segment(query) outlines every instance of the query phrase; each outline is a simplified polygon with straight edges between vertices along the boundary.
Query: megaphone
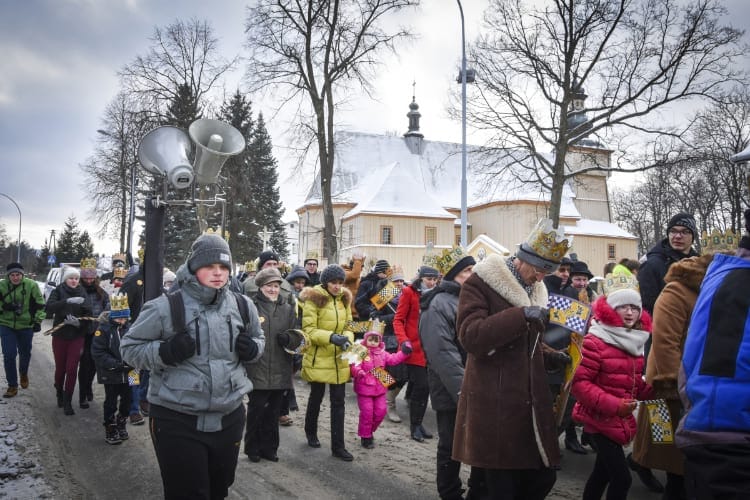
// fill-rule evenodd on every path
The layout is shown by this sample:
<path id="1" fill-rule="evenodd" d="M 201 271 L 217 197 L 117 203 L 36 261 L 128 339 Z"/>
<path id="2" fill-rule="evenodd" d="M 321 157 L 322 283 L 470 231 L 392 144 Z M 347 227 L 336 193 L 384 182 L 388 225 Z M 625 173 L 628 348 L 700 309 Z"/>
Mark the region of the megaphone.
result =
<path id="1" fill-rule="evenodd" d="M 245 139 L 237 129 L 222 121 L 210 119 L 200 119 L 193 122 L 189 128 L 190 138 L 196 143 L 197 149 L 193 168 L 198 184 L 202 185 L 216 183 L 221 169 L 223 165 L 229 157 L 241 153 L 245 147 Z"/>
<path id="2" fill-rule="evenodd" d="M 742 151 L 732 156 L 731 155 L 730 161 L 734 163 L 746 162 L 746 161 L 750 160 L 750 146 L 748 147 Z"/>
<path id="3" fill-rule="evenodd" d="M 138 148 L 138 158 L 144 169 L 153 174 L 166 176 L 170 184 L 177 189 L 183 189 L 189 187 L 193 180 L 193 169 L 188 159 L 188 154 L 192 147 L 190 140 L 183 130 L 173 126 L 162 126 L 149 131 L 142 139 Z"/>

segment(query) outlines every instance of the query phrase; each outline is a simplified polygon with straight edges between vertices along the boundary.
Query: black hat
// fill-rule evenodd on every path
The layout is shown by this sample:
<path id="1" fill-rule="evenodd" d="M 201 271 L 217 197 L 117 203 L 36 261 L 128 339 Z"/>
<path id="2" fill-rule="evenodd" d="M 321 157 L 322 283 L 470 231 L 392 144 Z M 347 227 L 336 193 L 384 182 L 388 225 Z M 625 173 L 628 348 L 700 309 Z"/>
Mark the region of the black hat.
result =
<path id="1" fill-rule="evenodd" d="M 592 279 L 593 275 L 590 271 L 587 264 L 582 261 L 574 261 L 570 266 L 570 274 L 571 278 L 576 275 L 584 275 L 588 277 L 588 279 Z"/>
<path id="2" fill-rule="evenodd" d="M 218 234 L 203 234 L 194 241 L 191 247 L 191 251 L 187 259 L 187 264 L 189 272 L 194 273 L 202 267 L 214 264 L 219 264 L 231 270 L 232 262 L 231 251 L 226 241 Z"/>
<path id="3" fill-rule="evenodd" d="M 427 266 L 421 266 L 418 273 L 418 278 L 426 278 L 424 277 L 439 278 L 439 271 L 433 267 Z"/>
<path id="4" fill-rule="evenodd" d="M 685 227 L 691 231 L 693 237 L 693 241 L 697 239 L 697 228 L 695 219 L 689 213 L 682 212 L 673 216 L 670 220 L 667 226 L 667 233 L 673 226 L 681 226 Z"/>
<path id="5" fill-rule="evenodd" d="M 286 280 L 290 283 L 293 283 L 296 279 L 300 278 L 304 278 L 306 282 L 306 285 L 310 284 L 309 276 L 303 267 L 297 265 L 293 267 L 291 272 L 286 276 Z"/>
<path id="6" fill-rule="evenodd" d="M 458 274 L 464 269 L 469 266 L 472 266 L 476 264 L 474 257 L 470 255 L 467 255 L 459 260 L 446 274 L 443 279 L 450 281 L 453 281 Z"/>
<path id="7" fill-rule="evenodd" d="M 320 276 L 320 283 L 324 286 L 331 281 L 335 280 L 339 280 L 344 281 L 346 277 L 345 270 L 340 266 L 336 264 L 330 264 L 323 270 Z"/>
<path id="8" fill-rule="evenodd" d="M 18 262 L 14 262 L 9 264 L 6 266 L 6 274 L 8 275 L 12 273 L 18 273 L 25 274 L 23 266 L 19 263 Z"/>
<path id="9" fill-rule="evenodd" d="M 373 269 L 374 274 L 383 273 L 387 273 L 388 269 L 390 266 L 387 260 L 378 260 L 375 265 Z"/>
<path id="10" fill-rule="evenodd" d="M 274 252 L 270 250 L 267 250 L 260 253 L 258 260 L 257 269 L 259 270 L 263 268 L 263 266 L 267 261 L 272 260 L 279 262 L 280 260 L 279 256 Z"/>

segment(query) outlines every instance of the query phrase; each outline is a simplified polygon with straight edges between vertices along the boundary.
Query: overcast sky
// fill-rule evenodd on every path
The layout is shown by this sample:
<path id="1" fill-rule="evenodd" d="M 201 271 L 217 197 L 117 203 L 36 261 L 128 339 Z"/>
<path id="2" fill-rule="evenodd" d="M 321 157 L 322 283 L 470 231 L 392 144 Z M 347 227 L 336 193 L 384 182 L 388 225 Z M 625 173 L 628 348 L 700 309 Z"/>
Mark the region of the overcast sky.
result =
<path id="1" fill-rule="evenodd" d="M 81 229 L 87 229 L 95 240 L 95 252 L 110 254 L 117 250 L 118 242 L 97 239 L 95 221 L 90 217 L 84 177 L 78 167 L 92 152 L 105 107 L 119 91 L 117 71 L 137 55 L 146 55 L 155 26 L 163 27 L 179 19 L 206 19 L 212 26 L 222 52 L 228 57 L 242 52 L 246 1 L 234 0 L 21 0 L 0 0 L 0 191 L 16 200 L 22 212 L 22 239 L 39 249 L 53 228 L 59 233 L 68 217 L 74 214 Z M 416 98 L 422 114 L 422 131 L 428 139 L 461 142 L 460 124 L 446 119 L 447 92 L 455 79 L 460 58 L 460 18 L 455 0 L 423 0 L 423 7 L 407 18 L 421 39 L 401 49 L 398 57 L 388 59 L 379 72 L 377 103 L 364 96 L 338 115 L 346 128 L 376 133 L 406 131 L 408 122 L 405 115 L 412 95 L 412 81 L 416 80 Z M 285 221 L 292 220 L 309 184 L 309 179 L 291 180 L 283 147 L 287 142 L 284 119 L 269 120 L 271 108 L 253 97 L 254 112 L 264 111 L 280 163 L 281 198 L 286 210 Z M 18 213 L 12 203 L 0 195 L 0 221 L 13 241 L 18 235 Z M 468 41 L 477 28 L 487 0 L 463 0 Z M 745 28 L 750 22 L 750 3 L 745 0 L 726 0 L 734 26 Z M 230 77 L 232 87 L 239 82 L 242 68 Z"/>

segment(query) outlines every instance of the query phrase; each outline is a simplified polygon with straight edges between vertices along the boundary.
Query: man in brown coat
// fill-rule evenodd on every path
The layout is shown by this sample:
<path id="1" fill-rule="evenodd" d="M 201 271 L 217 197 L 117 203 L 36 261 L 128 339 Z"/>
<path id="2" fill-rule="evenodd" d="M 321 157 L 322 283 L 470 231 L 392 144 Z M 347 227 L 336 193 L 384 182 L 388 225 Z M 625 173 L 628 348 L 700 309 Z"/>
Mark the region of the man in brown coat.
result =
<path id="1" fill-rule="evenodd" d="M 555 483 L 560 454 L 550 392 L 547 385 L 541 340 L 549 315 L 547 308 L 548 293 L 542 279 L 556 268 L 570 247 L 561 230 L 553 229 L 551 220 L 541 220 L 514 256 L 507 258 L 491 255 L 474 267 L 474 274 L 466 280 L 460 293 L 457 324 L 459 339 L 468 356 L 459 399 L 452 458 L 460 462 L 485 469 L 487 486 L 491 497 L 497 499 L 544 499 Z"/>

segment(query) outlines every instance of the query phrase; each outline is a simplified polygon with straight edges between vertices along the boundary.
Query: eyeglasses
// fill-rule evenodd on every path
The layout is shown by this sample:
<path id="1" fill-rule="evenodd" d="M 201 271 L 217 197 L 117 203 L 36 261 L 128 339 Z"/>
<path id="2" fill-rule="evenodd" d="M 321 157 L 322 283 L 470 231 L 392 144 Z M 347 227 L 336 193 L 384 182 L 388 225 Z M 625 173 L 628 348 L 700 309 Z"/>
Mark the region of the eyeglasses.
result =
<path id="1" fill-rule="evenodd" d="M 692 235 L 691 231 L 687 229 L 684 230 L 670 229 L 668 234 L 672 236 L 675 236 L 679 235 L 684 236 Z"/>
<path id="2" fill-rule="evenodd" d="M 641 307 L 633 305 L 621 305 L 623 306 L 619 306 L 615 309 L 619 310 L 636 312 L 637 313 L 641 311 Z"/>

